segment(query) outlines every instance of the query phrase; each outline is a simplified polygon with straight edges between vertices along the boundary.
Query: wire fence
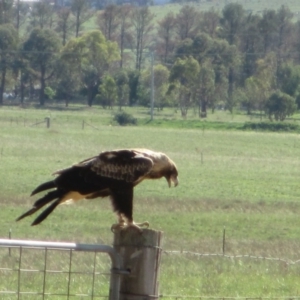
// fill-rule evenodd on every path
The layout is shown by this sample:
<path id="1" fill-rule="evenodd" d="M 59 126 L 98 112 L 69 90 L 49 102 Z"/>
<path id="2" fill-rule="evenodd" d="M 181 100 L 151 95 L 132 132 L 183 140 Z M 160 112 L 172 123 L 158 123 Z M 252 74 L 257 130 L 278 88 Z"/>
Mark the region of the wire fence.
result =
<path id="1" fill-rule="evenodd" d="M 3 240 L 0 239 L 0 299 L 92 299 L 106 299 L 113 300 L 117 299 L 117 294 L 119 290 L 119 284 L 117 272 L 120 266 L 118 256 L 110 246 L 67 243 L 36 242 L 30 241 Z"/>
<path id="2" fill-rule="evenodd" d="M 117 300 L 116 296 L 112 296 L 110 291 L 115 290 L 115 295 L 118 288 L 118 282 L 116 286 L 111 282 L 116 280 L 115 274 L 121 274 L 120 263 L 117 259 L 112 257 L 112 247 L 104 245 L 91 245 L 67 243 L 59 243 L 5 240 L 0 240 L 0 299 L 9 300 L 16 299 L 20 300 L 29 299 L 56 299 L 60 300 L 67 299 L 104 299 Z M 300 260 L 293 260 L 284 258 L 263 256 L 247 255 L 228 255 L 221 253 L 203 253 L 181 250 L 163 250 L 162 254 L 166 257 L 171 256 L 180 256 L 202 258 L 214 258 L 235 260 L 248 259 L 259 261 L 267 261 L 271 263 L 283 263 L 286 265 L 296 265 L 300 263 Z M 162 294 L 158 298 L 163 299 L 178 300 L 182 299 L 223 300 L 262 300 L 266 299 L 283 300 L 299 300 L 300 296 L 264 297 L 223 297 Z M 103 252 L 111 256 L 105 255 Z"/>

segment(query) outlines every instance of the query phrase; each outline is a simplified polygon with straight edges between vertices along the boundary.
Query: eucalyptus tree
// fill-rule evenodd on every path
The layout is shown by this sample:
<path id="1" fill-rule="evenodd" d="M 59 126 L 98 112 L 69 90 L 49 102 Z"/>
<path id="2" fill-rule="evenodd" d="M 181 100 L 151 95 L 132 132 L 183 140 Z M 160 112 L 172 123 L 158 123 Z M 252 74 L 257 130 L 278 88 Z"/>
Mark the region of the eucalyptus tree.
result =
<path id="1" fill-rule="evenodd" d="M 211 38 L 215 38 L 217 37 L 218 29 L 220 26 L 220 13 L 213 8 L 209 10 L 204 12 L 203 13 L 200 18 L 200 22 L 199 26 L 201 31 L 208 34 Z"/>
<path id="2" fill-rule="evenodd" d="M 210 61 L 207 61 L 201 65 L 200 71 L 198 75 L 196 87 L 196 93 L 198 105 L 198 111 L 199 117 L 204 118 L 208 117 L 207 116 L 207 109 L 209 105 L 213 106 L 215 105 L 214 101 L 215 97 L 214 98 L 215 90 L 215 73 L 213 69 Z"/>
<path id="3" fill-rule="evenodd" d="M 296 111 L 297 107 L 296 103 L 294 98 L 289 95 L 285 93 L 279 92 L 277 91 L 272 94 L 267 101 L 265 109 L 266 109 L 266 113 L 271 121 L 273 120 L 273 116 L 276 121 L 283 121 L 287 118 L 286 117 L 291 115 Z"/>
<path id="4" fill-rule="evenodd" d="M 290 62 L 288 63 L 282 64 L 278 67 L 277 78 L 277 85 L 280 90 L 285 93 L 293 97 L 299 96 L 300 92 L 300 66 L 298 65 L 294 65 Z"/>
<path id="5" fill-rule="evenodd" d="M 254 75 L 246 79 L 245 83 L 246 91 L 249 93 L 248 98 L 249 103 L 248 104 L 248 112 L 250 113 L 252 109 L 257 108 L 261 113 L 261 117 L 265 107 L 266 103 L 272 93 L 277 89 L 276 76 L 276 71 L 278 67 L 277 64 L 277 58 L 275 53 L 269 52 L 264 58 L 257 60 L 256 65 L 256 70 Z"/>
<path id="6" fill-rule="evenodd" d="M 170 83 L 169 93 L 173 93 L 174 97 L 176 97 L 178 105 L 181 111 L 181 116 L 185 118 L 187 117 L 187 113 L 190 107 L 194 104 L 195 96 L 195 89 L 197 82 L 197 78 L 200 70 L 200 66 L 198 62 L 192 56 L 187 58 L 177 58 L 174 64 L 171 69 L 170 78 Z"/>
<path id="7" fill-rule="evenodd" d="M 262 37 L 260 33 L 260 28 L 261 16 L 252 14 L 249 14 L 245 19 L 245 24 L 240 40 L 240 46 L 239 48 L 242 54 L 242 76 L 240 76 L 243 81 L 254 74 L 256 70 L 256 62 L 258 59 L 263 57 L 263 41 Z"/>
<path id="8" fill-rule="evenodd" d="M 278 50 L 277 52 L 279 55 L 288 53 L 291 49 L 292 42 L 293 36 L 292 34 L 293 30 L 293 14 L 290 9 L 286 6 L 282 5 L 278 10 L 277 12 L 278 28 Z"/>
<path id="9" fill-rule="evenodd" d="M 119 110 L 121 110 L 124 105 L 128 104 L 129 98 L 129 77 L 127 71 L 123 70 L 125 69 L 120 69 L 114 76 L 115 81 L 117 86 L 117 103 L 119 107 Z"/>
<path id="10" fill-rule="evenodd" d="M 155 89 L 154 90 L 154 104 L 157 110 L 162 110 L 165 106 L 169 104 L 168 102 L 169 98 L 166 96 L 169 86 L 169 82 L 170 72 L 167 67 L 161 64 L 154 65 L 153 72 L 154 75 L 153 80 L 153 88 L 151 84 L 152 77 L 152 73 L 150 68 L 145 69 L 141 74 L 140 84 L 144 86 L 144 101 L 143 105 L 149 107 L 151 102 L 151 88 Z"/>
<path id="11" fill-rule="evenodd" d="M 109 71 L 113 63 L 117 62 L 120 58 L 119 51 L 117 43 L 106 40 L 100 30 L 94 30 L 83 34 L 82 36 L 69 40 L 62 51 L 62 58 L 70 70 L 79 77 L 83 87 L 86 91 L 87 95 L 87 105 L 92 106 L 95 97 L 98 92 L 98 87 L 105 73 Z"/>
<path id="12" fill-rule="evenodd" d="M 176 30 L 177 36 L 181 41 L 187 38 L 192 38 L 196 36 L 199 31 L 199 27 L 200 13 L 193 7 L 188 5 L 184 5 L 176 16 L 175 26 Z"/>
<path id="13" fill-rule="evenodd" d="M 32 9 L 29 15 L 29 23 L 31 28 L 33 28 L 37 27 L 41 29 L 49 28 L 53 28 L 54 22 L 54 13 L 53 6 L 48 2 L 34 2 L 32 6 Z"/>
<path id="14" fill-rule="evenodd" d="M 29 19 L 30 9 L 29 5 L 26 3 L 22 2 L 19 0 L 17 1 L 16 1 L 14 6 L 13 7 L 13 15 L 12 17 L 13 23 L 15 27 L 19 34 L 20 28 L 24 28 L 24 26 L 28 20 Z"/>
<path id="15" fill-rule="evenodd" d="M 0 4 L 0 25 L 3 24 L 11 23 L 12 21 L 13 14 L 14 2 L 13 0 L 7 0 L 5 1 L 1 1 Z"/>
<path id="16" fill-rule="evenodd" d="M 0 77 L 1 75 L 0 84 L 0 105 L 4 104 L 3 103 L 3 94 L 5 91 L 5 86 L 7 74 L 8 70 L 12 69 L 14 61 L 16 57 L 16 52 L 18 45 L 18 36 L 17 32 L 13 26 L 9 24 L 4 25 L 0 25 Z"/>
<path id="17" fill-rule="evenodd" d="M 111 109 L 117 100 L 118 96 L 118 94 L 117 85 L 113 77 L 109 75 L 105 75 L 101 83 L 98 88 L 99 94 L 97 94 L 96 99 L 101 104 L 103 108 L 107 108 L 107 107 Z"/>
<path id="18" fill-rule="evenodd" d="M 174 12 L 169 12 L 162 20 L 158 21 L 158 32 L 157 32 L 159 39 L 157 45 L 157 51 L 160 56 L 161 56 L 161 60 L 165 63 L 168 61 L 170 53 L 172 53 L 175 47 L 175 17 L 173 13 Z"/>
<path id="19" fill-rule="evenodd" d="M 40 105 L 45 105 L 45 92 L 46 82 L 51 79 L 55 73 L 57 65 L 58 53 L 60 49 L 61 45 L 59 38 L 56 33 L 52 30 L 48 29 L 35 28 L 31 32 L 28 38 L 23 45 L 23 49 L 24 58 L 28 60 L 32 73 L 40 85 L 39 100 Z"/>
<path id="20" fill-rule="evenodd" d="M 274 51 L 277 43 L 278 35 L 277 28 L 278 30 L 278 25 L 277 14 L 275 10 L 270 9 L 264 11 L 263 14 L 262 18 L 259 23 L 260 34 L 263 40 L 263 51 L 266 56 L 267 52 Z"/>

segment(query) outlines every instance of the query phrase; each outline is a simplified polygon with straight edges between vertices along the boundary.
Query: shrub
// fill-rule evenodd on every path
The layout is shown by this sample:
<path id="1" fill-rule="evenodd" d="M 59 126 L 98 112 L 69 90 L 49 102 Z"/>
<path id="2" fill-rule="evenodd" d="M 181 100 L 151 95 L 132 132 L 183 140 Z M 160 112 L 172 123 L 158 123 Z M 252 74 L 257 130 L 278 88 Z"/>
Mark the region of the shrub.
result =
<path id="1" fill-rule="evenodd" d="M 114 121 L 116 121 L 119 125 L 123 126 L 128 125 L 136 125 L 137 123 L 137 119 L 135 118 L 130 114 L 123 111 L 122 112 L 116 113 L 114 117 Z"/>

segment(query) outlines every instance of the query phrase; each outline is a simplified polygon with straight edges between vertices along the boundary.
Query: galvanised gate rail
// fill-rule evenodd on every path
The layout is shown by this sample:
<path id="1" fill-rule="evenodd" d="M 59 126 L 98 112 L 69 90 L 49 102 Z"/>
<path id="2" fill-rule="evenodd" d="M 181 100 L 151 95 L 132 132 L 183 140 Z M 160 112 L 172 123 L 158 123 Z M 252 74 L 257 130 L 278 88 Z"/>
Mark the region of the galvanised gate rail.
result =
<path id="1" fill-rule="evenodd" d="M 16 290 L 11 290 L 3 284 L 3 279 L 1 279 L 2 283 L 0 283 L 0 297 L 6 295 L 10 295 L 14 297 L 9 299 L 25 299 L 21 297 L 26 295 L 31 296 L 35 295 L 41 297 L 38 299 L 48 299 L 52 296 L 64 296 L 64 299 L 67 299 L 76 297 L 93 299 L 100 298 L 107 298 L 110 300 L 119 300 L 119 294 L 121 267 L 121 260 L 119 255 L 112 246 L 97 244 L 81 244 L 75 243 L 53 242 L 22 240 L 0 239 L 0 249 L 6 249 L 7 260 L 11 255 L 11 251 L 14 249 L 19 249 L 15 265 L 14 267 L 3 268 L 0 264 L 0 271 L 2 275 L 6 272 L 16 272 Z M 97 253 L 105 253 L 109 255 L 111 262 L 111 267 L 110 274 L 105 274 L 110 275 L 109 292 L 109 296 L 100 296 L 94 291 L 94 287 L 96 275 L 94 258 L 93 272 L 78 272 L 76 273 L 89 274 L 92 276 L 92 283 L 91 292 L 87 294 L 82 294 L 78 295 L 70 293 L 70 283 L 71 279 L 72 253 L 75 252 L 91 252 L 95 253 L 95 257 Z M 47 257 L 49 251 L 69 251 L 69 268 L 68 272 L 62 272 L 67 274 L 67 292 L 63 293 L 46 293 L 47 274 L 51 273 L 59 273 L 60 271 L 51 270 L 47 269 Z M 42 263 L 43 267 L 36 269 L 22 269 L 22 254 L 25 249 L 31 249 L 44 251 Z M 21 274 L 26 272 L 38 272 L 42 273 L 41 290 L 40 292 L 34 291 L 23 291 L 20 289 L 21 279 Z M 4 282 L 7 276 L 3 276 Z M 2 257 L 2 261 L 6 259 Z"/>

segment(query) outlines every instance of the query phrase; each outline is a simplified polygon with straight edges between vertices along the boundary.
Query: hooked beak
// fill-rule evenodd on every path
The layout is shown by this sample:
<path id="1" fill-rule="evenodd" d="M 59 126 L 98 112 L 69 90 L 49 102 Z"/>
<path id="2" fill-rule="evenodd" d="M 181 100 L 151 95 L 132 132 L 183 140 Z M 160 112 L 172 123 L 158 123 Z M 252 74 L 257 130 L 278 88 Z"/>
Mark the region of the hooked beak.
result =
<path id="1" fill-rule="evenodd" d="M 172 177 L 171 175 L 171 177 L 167 179 L 169 187 L 173 186 L 172 185 L 172 181 L 173 183 L 175 188 L 179 183 L 178 177 Z"/>

